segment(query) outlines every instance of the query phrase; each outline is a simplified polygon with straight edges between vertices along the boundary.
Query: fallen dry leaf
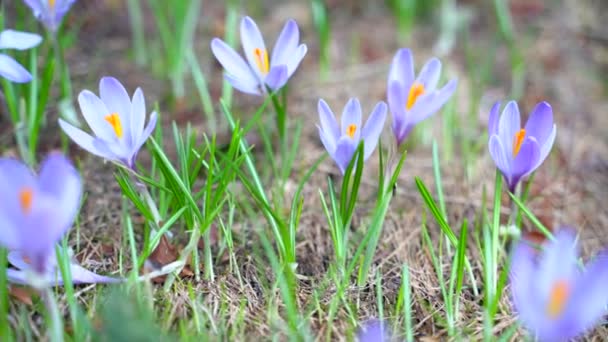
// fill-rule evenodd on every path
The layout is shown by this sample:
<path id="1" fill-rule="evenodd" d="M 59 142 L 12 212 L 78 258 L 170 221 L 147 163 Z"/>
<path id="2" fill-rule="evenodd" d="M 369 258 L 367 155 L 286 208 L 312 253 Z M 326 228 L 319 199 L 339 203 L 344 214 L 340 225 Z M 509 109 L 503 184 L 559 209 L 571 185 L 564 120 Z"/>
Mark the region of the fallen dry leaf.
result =
<path id="1" fill-rule="evenodd" d="M 33 305 L 32 298 L 35 294 L 36 293 L 32 290 L 28 288 L 19 286 L 9 286 L 9 294 L 16 299 L 25 304 L 29 306 Z"/>
<path id="2" fill-rule="evenodd" d="M 148 273 L 152 271 L 161 269 L 164 266 L 178 259 L 179 255 L 176 248 L 169 241 L 167 237 L 164 234 L 161 238 L 159 243 L 155 249 L 148 258 L 144 266 L 143 273 Z M 193 272 L 187 264 L 180 273 L 180 277 L 188 277 L 193 276 Z M 165 281 L 166 276 L 160 276 L 152 279 L 153 283 L 161 283 Z"/>

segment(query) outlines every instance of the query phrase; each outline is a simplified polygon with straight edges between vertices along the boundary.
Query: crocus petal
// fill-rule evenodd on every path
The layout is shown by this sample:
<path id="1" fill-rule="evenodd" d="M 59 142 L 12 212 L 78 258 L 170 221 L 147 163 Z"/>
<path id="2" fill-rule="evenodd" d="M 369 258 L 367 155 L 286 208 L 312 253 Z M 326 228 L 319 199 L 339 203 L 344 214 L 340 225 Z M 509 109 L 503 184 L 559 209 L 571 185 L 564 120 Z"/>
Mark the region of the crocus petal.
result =
<path id="1" fill-rule="evenodd" d="M 274 92 L 284 86 L 287 81 L 288 77 L 288 71 L 286 65 L 280 65 L 271 68 L 269 73 L 265 76 L 265 84 L 272 89 Z"/>
<path id="2" fill-rule="evenodd" d="M 361 123 L 362 119 L 361 106 L 359 100 L 355 98 L 351 98 L 347 103 L 344 108 L 341 119 L 341 136 L 347 136 L 347 131 L 350 125 L 355 125 L 355 129 L 354 136 L 350 137 L 355 141 L 359 141 L 361 132 Z"/>
<path id="3" fill-rule="evenodd" d="M 241 22 L 240 31 L 243 48 L 249 64 L 259 79 L 263 79 L 264 76 L 257 66 L 255 54 L 255 48 L 267 52 L 261 32 L 255 22 L 249 17 L 244 17 Z"/>
<path id="4" fill-rule="evenodd" d="M 77 171 L 69 160 L 59 153 L 51 153 L 42 163 L 38 178 L 39 186 L 40 191 L 54 198 L 56 205 L 55 209 L 57 216 L 56 226 L 52 226 L 45 227 L 49 230 L 56 229 L 58 230 L 48 232 L 52 236 L 51 240 L 57 240 L 69 229 L 77 214 L 79 209 L 83 191 L 81 178 Z"/>
<path id="5" fill-rule="evenodd" d="M 381 321 L 374 320 L 374 321 L 368 323 L 359 331 L 358 336 L 358 342 L 386 342 L 391 340 L 391 335 L 389 327 Z"/>
<path id="6" fill-rule="evenodd" d="M 122 84 L 115 77 L 102 77 L 99 84 L 101 101 L 105 104 L 108 114 L 112 114 L 117 113 L 120 118 L 123 131 L 126 135 L 119 139 L 125 139 L 124 143 L 127 148 L 132 147 L 134 142 L 131 139 L 131 127 L 130 129 L 132 115 L 131 110 L 132 105 L 128 93 Z"/>
<path id="7" fill-rule="evenodd" d="M 100 275 L 86 269 L 79 265 L 72 263 L 70 266 L 72 282 L 75 284 L 102 284 L 119 283 L 124 281 L 124 279 L 111 277 Z"/>
<path id="8" fill-rule="evenodd" d="M 40 0 L 23 0 L 26 5 L 31 9 L 35 17 L 38 17 L 42 11 L 44 11 L 46 8 Z"/>
<path id="9" fill-rule="evenodd" d="M 147 126 L 146 127 L 135 149 L 135 153 L 136 153 L 140 150 L 143 145 L 147 140 L 154 130 L 156 126 L 158 116 L 156 112 L 152 112 Z"/>
<path id="10" fill-rule="evenodd" d="M 38 45 L 42 41 L 42 37 L 37 34 L 8 29 L 0 32 L 0 49 L 11 49 L 24 50 L 32 48 Z"/>
<path id="11" fill-rule="evenodd" d="M 488 122 L 488 136 L 491 136 L 495 134 L 498 134 L 498 127 L 500 108 L 501 103 L 500 102 L 496 102 L 491 108 Z"/>
<path id="12" fill-rule="evenodd" d="M 143 92 L 141 88 L 137 88 L 133 95 L 131 103 L 131 130 L 131 136 L 132 142 L 138 142 L 144 129 L 146 114 L 146 107 L 145 100 Z"/>
<path id="13" fill-rule="evenodd" d="M 521 130 L 520 118 L 520 114 L 517 103 L 514 101 L 509 101 L 505 107 L 499 120 L 498 133 L 501 141 L 506 148 L 512 148 L 513 144 L 514 135 Z"/>
<path id="14" fill-rule="evenodd" d="M 20 285 L 26 285 L 28 284 L 27 277 L 27 273 L 24 271 L 13 269 L 11 268 L 7 268 L 6 271 L 7 278 L 9 283 Z"/>
<path id="15" fill-rule="evenodd" d="M 436 88 L 437 84 L 439 80 L 441 69 L 441 62 L 436 58 L 432 58 L 427 61 L 421 70 L 415 82 L 423 85 L 426 92 L 433 92 Z"/>
<path id="16" fill-rule="evenodd" d="M 280 65 L 288 65 L 289 61 L 293 58 L 299 42 L 299 30 L 295 20 L 290 19 L 285 24 L 274 46 L 270 62 L 272 67 Z"/>
<path id="17" fill-rule="evenodd" d="M 608 282 L 608 253 L 605 251 L 599 255 L 592 261 L 587 266 L 582 277 L 577 281 L 570 300 L 571 305 L 568 318 L 575 322 L 574 326 L 578 329 L 578 333 L 568 338 L 573 338 L 577 335 L 589 329 L 599 321 L 606 312 L 606 305 L 608 305 L 608 291 L 606 291 L 606 285 Z"/>
<path id="18" fill-rule="evenodd" d="M 19 248 L 19 237 L 17 236 L 18 228 L 14 223 L 14 220 L 10 218 L 7 213 L 0 212 L 0 246 L 10 249 L 14 249 Z"/>
<path id="19" fill-rule="evenodd" d="M 401 85 L 409 90 L 414 80 L 414 65 L 413 56 L 410 49 L 404 49 L 399 50 L 394 56 L 392 61 L 388 79 L 388 87 L 390 90 L 391 84 L 395 81 L 401 83 Z M 403 106 L 405 106 L 405 102 L 403 102 Z"/>
<path id="20" fill-rule="evenodd" d="M 549 136 L 545 142 L 540 147 L 540 156 L 534 168 L 537 169 L 548 156 L 551 150 L 555 140 L 556 136 L 556 126 L 554 125 L 552 130 Z"/>
<path id="21" fill-rule="evenodd" d="M 232 87 L 244 93 L 255 95 L 262 95 L 263 93 L 261 90 L 260 84 L 257 80 L 254 82 L 247 82 L 242 79 L 233 77 L 233 76 L 228 74 L 224 74 L 224 79 L 229 82 Z"/>
<path id="22" fill-rule="evenodd" d="M 325 133 L 321 127 L 317 126 L 318 127 L 320 139 L 323 145 L 330 155 L 333 155 L 335 151 L 337 141 L 336 141 L 332 138 L 326 132 Z"/>
<path id="23" fill-rule="evenodd" d="M 458 79 L 454 79 L 449 82 L 440 90 L 428 95 L 424 95 L 419 99 L 410 112 L 411 117 L 409 120 L 411 124 L 416 124 L 424 120 L 438 111 L 451 97 L 455 91 L 458 83 Z"/>
<path id="24" fill-rule="evenodd" d="M 575 242 L 576 238 L 573 232 L 568 229 L 561 229 L 554 235 L 554 240 L 547 243 L 540 257 L 540 261 L 538 266 L 537 283 L 540 293 L 549 294 L 554 283 L 559 280 L 572 280 L 577 271 L 577 260 L 578 250 Z"/>
<path id="25" fill-rule="evenodd" d="M 535 107 L 529 117 L 525 127 L 526 134 L 535 137 L 541 147 L 548 140 L 552 132 L 554 126 L 553 119 L 553 114 L 551 106 L 546 102 L 541 102 Z"/>
<path id="26" fill-rule="evenodd" d="M 112 155 L 105 153 L 105 151 L 98 149 L 94 144 L 95 138 L 81 130 L 75 127 L 63 120 L 59 118 L 59 125 L 65 134 L 69 136 L 71 140 L 85 150 L 94 155 L 101 157 L 105 159 L 112 159 Z"/>
<path id="27" fill-rule="evenodd" d="M 383 129 L 386 118 L 387 112 L 387 105 L 383 102 L 379 102 L 375 107 L 362 130 L 362 134 L 361 135 L 364 140 L 364 160 L 366 160 L 370 157 L 374 150 L 377 144 Z"/>
<path id="28" fill-rule="evenodd" d="M 533 171 L 540 155 L 540 148 L 537 142 L 534 137 L 527 137 L 522 144 L 519 152 L 512 162 L 511 168 L 511 172 L 513 177 L 513 181 L 517 182 L 520 179 L 528 175 Z M 510 185 L 515 186 L 515 183 Z M 515 189 L 509 189 L 512 191 Z"/>
<path id="29" fill-rule="evenodd" d="M 337 141 L 340 137 L 340 129 L 337 122 L 334 114 L 328 105 L 324 100 L 320 99 L 318 103 L 318 110 L 321 127 L 326 136 L 331 142 L 334 147 L 337 143 Z"/>
<path id="30" fill-rule="evenodd" d="M 287 63 L 288 71 L 288 77 L 291 77 L 303 59 L 307 52 L 307 47 L 305 44 L 301 44 L 295 51 L 292 56 L 288 61 Z"/>
<path id="31" fill-rule="evenodd" d="M 355 141 L 347 136 L 344 136 L 338 140 L 336 145 L 336 149 L 332 157 L 338 166 L 343 175 L 350 162 L 352 158 L 357 147 L 357 145 L 355 145 Z"/>
<path id="32" fill-rule="evenodd" d="M 246 85 L 246 89 L 256 88 L 260 84 L 259 80 L 255 75 L 250 67 L 241 56 L 236 53 L 230 46 L 220 39 L 214 38 L 211 43 L 211 48 L 214 55 L 219 62 L 230 76 L 231 79 L 238 80 L 240 84 Z M 243 90 L 233 85 L 236 89 Z"/>
<path id="33" fill-rule="evenodd" d="M 494 135 L 490 137 L 489 146 L 489 152 L 497 167 L 503 174 L 507 179 L 511 179 L 511 169 L 509 159 L 507 155 L 504 147 L 498 135 Z"/>
<path id="34" fill-rule="evenodd" d="M 394 81 L 389 84 L 387 95 L 388 103 L 392 116 L 392 130 L 397 140 L 398 146 L 403 141 L 405 137 L 403 134 L 408 122 L 405 108 L 406 104 L 405 91 L 401 84 L 397 81 Z"/>
<path id="35" fill-rule="evenodd" d="M 0 214 L 7 225 L 21 226 L 20 222 L 23 217 L 23 212 L 19 202 L 19 197 L 21 190 L 28 189 L 33 192 L 37 191 L 38 185 L 35 177 L 32 171 L 22 162 L 12 158 L 0 158 L 0 202 L 2 205 L 0 208 Z M 8 227 L 0 226 L 0 230 L 8 230 Z"/>
<path id="36" fill-rule="evenodd" d="M 0 76 L 4 77 L 10 81 L 18 83 L 26 83 L 32 81 L 32 75 L 22 66 L 11 57 L 5 54 L 0 54 Z"/>
<path id="37" fill-rule="evenodd" d="M 535 274 L 537 271 L 535 267 L 534 256 L 534 252 L 531 246 L 527 245 L 526 242 L 519 242 L 516 246 L 513 252 L 510 267 L 510 279 L 513 303 L 520 319 L 527 328 L 532 329 L 539 326 L 540 321 L 544 315 L 545 306 L 540 303 L 541 299 L 536 296 L 535 289 Z"/>
<path id="38" fill-rule="evenodd" d="M 95 135 L 100 138 L 107 141 L 117 141 L 116 135 L 111 125 L 104 119 L 107 115 L 111 114 L 102 100 L 98 98 L 95 94 L 88 90 L 84 90 L 79 93 L 78 99 L 79 105 L 85 120 Z"/>

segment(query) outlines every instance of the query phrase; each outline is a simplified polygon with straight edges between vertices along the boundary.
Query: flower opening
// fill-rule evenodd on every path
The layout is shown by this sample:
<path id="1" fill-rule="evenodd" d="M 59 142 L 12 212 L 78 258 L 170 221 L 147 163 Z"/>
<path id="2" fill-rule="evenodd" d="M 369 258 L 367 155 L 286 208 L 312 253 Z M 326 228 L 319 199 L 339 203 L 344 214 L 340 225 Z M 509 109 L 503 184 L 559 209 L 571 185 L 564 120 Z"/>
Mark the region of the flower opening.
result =
<path id="1" fill-rule="evenodd" d="M 525 137 L 526 133 L 525 129 L 522 129 L 515 133 L 513 143 L 513 157 L 517 156 L 520 150 Z"/>
<path id="2" fill-rule="evenodd" d="M 113 113 L 104 117 L 104 118 L 112 127 L 115 133 L 118 138 L 122 138 L 123 134 L 123 130 L 120 118 L 118 114 L 119 113 Z"/>
<path id="3" fill-rule="evenodd" d="M 548 302 L 546 310 L 548 316 L 553 319 L 557 318 L 564 310 L 571 290 L 570 285 L 567 281 L 563 280 L 559 280 L 554 283 L 550 293 Z"/>
<path id="4" fill-rule="evenodd" d="M 354 138 L 354 136 L 357 130 L 357 125 L 355 124 L 351 124 L 347 127 L 346 132 L 346 133 L 350 138 Z"/>
<path id="5" fill-rule="evenodd" d="M 26 214 L 30 212 L 32 207 L 33 197 L 33 191 L 32 189 L 28 187 L 23 187 L 19 192 L 19 201 L 20 207 L 23 213 Z"/>
<path id="6" fill-rule="evenodd" d="M 255 48 L 254 51 L 255 61 L 260 72 L 265 75 L 268 74 L 269 70 L 269 58 L 266 50 L 265 49 Z"/>
<path id="7" fill-rule="evenodd" d="M 414 106 L 418 98 L 425 93 L 424 85 L 416 82 L 417 83 L 414 83 L 410 89 L 407 102 L 406 105 L 406 109 L 409 110 Z"/>
<path id="8" fill-rule="evenodd" d="M 55 6 L 56 0 L 48 0 L 48 2 L 49 8 L 53 9 Z"/>

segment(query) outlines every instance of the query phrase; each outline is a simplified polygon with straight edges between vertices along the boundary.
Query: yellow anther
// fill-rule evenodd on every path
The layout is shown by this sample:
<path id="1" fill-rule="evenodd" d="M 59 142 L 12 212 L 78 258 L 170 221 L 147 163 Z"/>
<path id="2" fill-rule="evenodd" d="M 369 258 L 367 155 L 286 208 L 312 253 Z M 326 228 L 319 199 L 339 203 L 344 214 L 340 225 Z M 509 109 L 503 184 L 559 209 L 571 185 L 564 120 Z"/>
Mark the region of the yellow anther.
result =
<path id="1" fill-rule="evenodd" d="M 25 215 L 31 211 L 33 199 L 33 191 L 32 189 L 28 187 L 23 187 L 19 192 L 19 203 L 22 211 Z"/>
<path id="2" fill-rule="evenodd" d="M 566 280 L 561 280 L 554 283 L 549 296 L 549 299 L 546 310 L 547 314 L 550 318 L 557 318 L 564 310 L 568 300 L 570 292 L 570 285 Z"/>
<path id="3" fill-rule="evenodd" d="M 357 125 L 355 124 L 351 124 L 347 127 L 346 132 L 346 133 L 350 138 L 354 138 L 354 136 L 357 130 Z"/>
<path id="4" fill-rule="evenodd" d="M 267 53 L 265 49 L 255 48 L 254 51 L 255 61 L 260 72 L 265 75 L 269 72 L 269 58 Z"/>
<path id="5" fill-rule="evenodd" d="M 419 97 L 424 94 L 425 90 L 423 84 L 418 83 L 414 83 L 411 87 L 409 93 L 406 105 L 406 109 L 409 110 L 413 107 Z"/>
<path id="6" fill-rule="evenodd" d="M 120 118 L 118 113 L 113 113 L 104 117 L 104 118 L 112 127 L 115 133 L 118 138 L 122 138 L 123 134 L 123 130 Z"/>
<path id="7" fill-rule="evenodd" d="M 513 155 L 515 158 L 518 154 L 521 148 L 523 142 L 525 138 L 526 133 L 525 129 L 521 129 L 521 130 L 516 133 L 515 133 L 513 141 Z"/>
<path id="8" fill-rule="evenodd" d="M 48 0 L 49 9 L 50 7 L 51 9 L 55 7 L 56 0 Z"/>

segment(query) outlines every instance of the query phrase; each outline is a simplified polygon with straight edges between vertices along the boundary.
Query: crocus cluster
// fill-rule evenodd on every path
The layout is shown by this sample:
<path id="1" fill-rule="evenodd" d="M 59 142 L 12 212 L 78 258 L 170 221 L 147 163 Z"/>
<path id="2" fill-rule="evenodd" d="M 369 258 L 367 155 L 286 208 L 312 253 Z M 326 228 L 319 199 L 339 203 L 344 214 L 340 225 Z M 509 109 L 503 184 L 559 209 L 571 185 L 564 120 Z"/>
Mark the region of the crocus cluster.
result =
<path id="1" fill-rule="evenodd" d="M 82 113 L 94 136 L 90 135 L 61 119 L 59 121 L 60 126 L 71 139 L 82 148 L 95 155 L 133 169 L 135 165 L 135 160 L 138 152 L 155 128 L 157 120 L 157 113 L 153 112 L 147 125 L 145 125 L 146 115 L 146 106 L 143 91 L 138 87 L 131 99 L 125 89 L 119 81 L 112 77 L 103 77 L 100 82 L 100 97 L 88 90 L 84 90 L 78 95 L 78 100 Z"/>
<path id="2" fill-rule="evenodd" d="M 54 33 L 59 27 L 64 17 L 76 0 L 23 0 L 26 5 L 32 10 L 34 16 L 44 25 L 46 29 Z"/>
<path id="3" fill-rule="evenodd" d="M 57 268 L 55 258 L 55 246 L 65 233 L 70 229 L 78 211 L 82 195 L 82 180 L 68 159 L 58 153 L 52 153 L 41 164 L 40 172 L 36 176 L 23 162 L 10 158 L 0 158 L 0 225 L 0 245 L 13 251 L 9 256 L 9 261 L 18 269 L 8 269 L 9 280 L 19 283 L 28 283 L 39 287 L 57 283 Z M 85 270 L 73 262 L 71 269 L 74 281 L 78 283 L 89 282 L 112 282 L 111 278 L 99 276 Z"/>
<path id="4" fill-rule="evenodd" d="M 235 88 L 245 93 L 257 95 L 262 95 L 267 91 L 267 87 L 274 91 L 283 87 L 295 71 L 307 52 L 307 45 L 299 43 L 299 28 L 294 20 L 287 21 L 276 42 L 271 57 L 268 53 L 261 33 L 255 22 L 249 17 L 244 17 L 241 22 L 240 31 L 242 45 L 247 62 L 225 42 L 218 38 L 214 38 L 211 42 L 211 49 L 217 60 L 226 70 L 225 79 Z"/>
<path id="5" fill-rule="evenodd" d="M 515 247 L 512 257 L 510 275 L 514 306 L 523 325 L 541 341 L 565 341 L 575 338 L 591 328 L 605 315 L 608 302 L 608 292 L 605 287 L 608 282 L 608 253 L 604 252 L 586 265 L 583 269 L 579 266 L 575 235 L 568 229 L 562 229 L 557 232 L 554 240 L 547 243 L 539 254 L 528 242 L 521 242 Z"/>
<path id="6" fill-rule="evenodd" d="M 546 102 L 539 103 L 533 110 L 524 128 L 521 127 L 520 113 L 516 102 L 509 101 L 499 117 L 500 103 L 496 103 L 491 110 L 488 127 L 489 139 L 489 151 L 496 165 L 503 175 L 511 192 L 514 192 L 517 185 L 522 179 L 528 176 L 539 167 L 542 162 L 546 159 L 553 145 L 556 135 L 556 126 L 553 121 L 553 114 L 551 106 Z"/>
<path id="7" fill-rule="evenodd" d="M 0 33 L 0 50 L 5 49 L 27 50 L 40 44 L 43 38 L 36 34 L 11 30 L 5 30 Z M 0 53 L 0 75 L 10 81 L 18 83 L 24 83 L 32 81 L 32 75 L 27 70 L 11 57 L 5 53 Z"/>

